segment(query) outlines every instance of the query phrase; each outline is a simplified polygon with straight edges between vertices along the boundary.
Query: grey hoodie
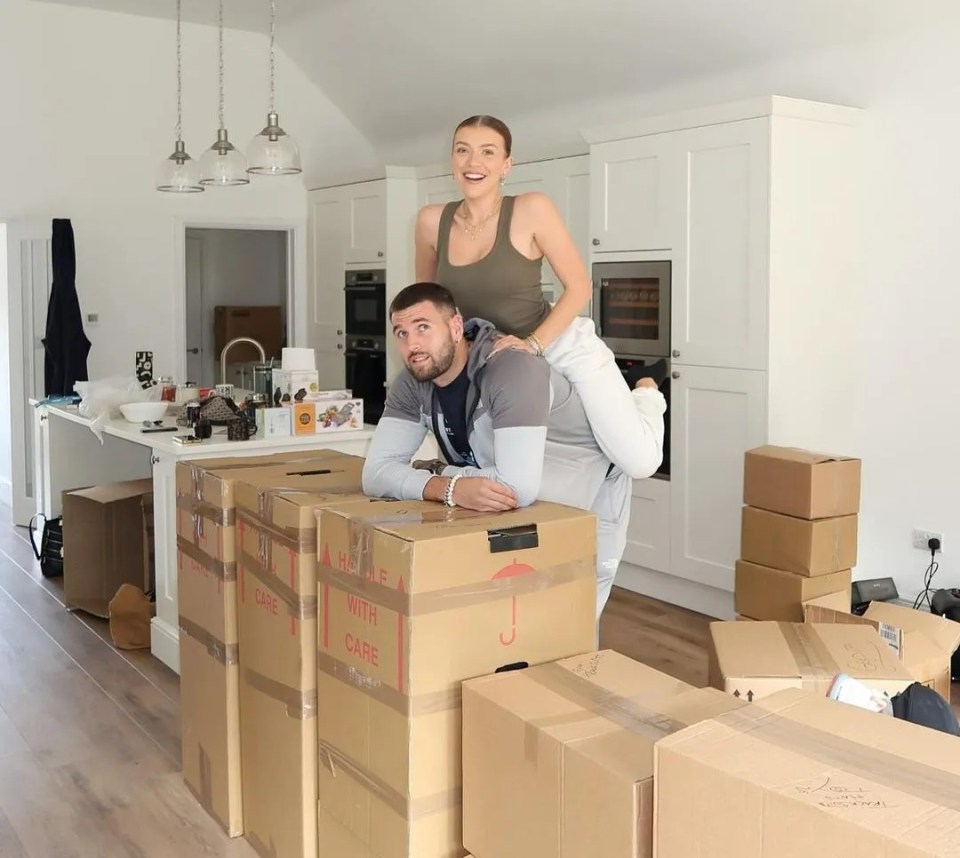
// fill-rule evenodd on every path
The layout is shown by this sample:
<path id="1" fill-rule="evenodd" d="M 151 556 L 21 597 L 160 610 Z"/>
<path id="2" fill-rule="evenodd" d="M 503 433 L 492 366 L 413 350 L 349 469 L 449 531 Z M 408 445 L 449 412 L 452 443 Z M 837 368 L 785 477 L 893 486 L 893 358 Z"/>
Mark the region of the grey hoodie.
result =
<path id="1" fill-rule="evenodd" d="M 466 466 L 447 445 L 444 438 L 438 439 L 442 454 L 450 464 L 443 475 L 483 476 L 509 486 L 517 493 L 519 505 L 526 506 L 538 498 L 590 509 L 610 464 L 597 445 L 580 401 L 572 385 L 543 359 L 518 350 L 505 350 L 491 357 L 495 328 L 485 320 L 471 319 L 465 324 L 465 336 L 469 343 L 467 411 L 468 440 L 479 467 Z M 404 368 L 388 391 L 384 413 L 376 429 L 363 470 L 363 489 L 368 495 L 419 500 L 432 474 L 409 465 L 433 425 L 435 383 L 418 381 Z"/>

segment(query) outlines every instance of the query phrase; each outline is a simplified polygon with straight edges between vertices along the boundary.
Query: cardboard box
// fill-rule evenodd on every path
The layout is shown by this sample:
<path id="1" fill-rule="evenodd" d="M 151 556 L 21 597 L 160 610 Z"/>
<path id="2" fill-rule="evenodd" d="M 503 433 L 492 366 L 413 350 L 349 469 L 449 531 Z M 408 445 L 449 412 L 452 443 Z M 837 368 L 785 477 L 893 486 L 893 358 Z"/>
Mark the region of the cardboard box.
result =
<path id="1" fill-rule="evenodd" d="M 360 430 L 364 428 L 363 419 L 363 399 L 352 398 L 354 399 L 320 399 L 315 403 L 316 413 L 316 421 L 315 432 L 322 433 L 332 431 L 341 431 L 351 429 Z"/>
<path id="2" fill-rule="evenodd" d="M 596 627 L 596 518 L 585 511 L 546 503 L 499 514 L 483 514 L 431 503 L 375 501 L 362 505 L 323 508 L 319 514 L 321 622 L 318 659 L 319 739 L 319 837 L 322 849 L 343 858 L 456 858 L 463 854 L 461 827 L 461 681 L 487 675 L 509 664 L 537 664 L 594 650 Z"/>
<path id="3" fill-rule="evenodd" d="M 805 576 L 817 576 L 850 569 L 857 564 L 858 517 L 854 515 L 822 519 L 812 521 L 746 506 L 742 509 L 741 558 L 752 563 Z"/>
<path id="4" fill-rule="evenodd" d="M 305 453 L 294 452 L 271 455 L 178 462 L 176 470 L 178 600 L 180 616 L 180 693 L 182 764 L 185 782 L 204 807 L 232 837 L 243 834 L 239 717 L 239 675 L 237 617 L 237 564 L 235 528 L 235 484 L 242 478 L 283 485 L 295 474 L 322 472 L 332 480 L 358 486 L 364 459 L 331 451 L 310 451 L 311 459 L 296 460 Z"/>
<path id="5" fill-rule="evenodd" d="M 954 736 L 798 691 L 783 691 L 758 703 L 707 720 L 662 739 L 655 747 L 655 838 L 658 858 L 718 857 L 761 858 L 802 858 L 851 855 L 891 858 L 943 858 L 960 855 L 960 757 Z"/>
<path id="6" fill-rule="evenodd" d="M 960 645 L 960 624 L 934 614 L 884 602 L 871 602 L 863 616 L 852 615 L 848 610 L 838 610 L 819 604 L 805 606 L 805 617 L 808 622 L 872 626 L 895 653 L 915 680 L 935 690 L 949 702 L 951 698 L 951 656 Z"/>
<path id="7" fill-rule="evenodd" d="M 275 368 L 272 372 L 273 400 L 274 406 L 286 402 L 314 401 L 320 395 L 319 374 L 318 370 L 294 370 Z"/>
<path id="8" fill-rule="evenodd" d="M 359 473 L 353 485 L 335 484 L 335 476 L 291 477 L 280 487 L 244 480 L 236 485 L 238 556 L 238 622 L 240 657 L 240 742 L 243 777 L 243 806 L 245 837 L 260 854 L 309 858 L 317 857 L 317 643 L 318 615 L 317 582 L 317 506 L 367 501 L 360 492 Z"/>
<path id="9" fill-rule="evenodd" d="M 901 691 L 915 680 L 885 644 L 875 629 L 857 625 L 758 622 L 714 622 L 710 624 L 709 657 L 709 684 L 714 687 L 750 701 L 762 698 L 784 688 L 802 688 L 826 695 L 837 673 L 845 673 L 891 696 Z"/>
<path id="10" fill-rule="evenodd" d="M 107 484 L 64 492 L 62 496 L 64 573 L 63 590 L 65 605 L 104 618 L 109 618 L 109 603 L 123 583 L 128 583 L 147 591 L 151 589 L 149 555 L 145 550 L 144 497 L 152 494 L 152 478 Z"/>
<path id="11" fill-rule="evenodd" d="M 790 622 L 804 622 L 803 603 L 814 598 L 833 593 L 841 593 L 849 607 L 851 596 L 851 571 L 847 570 L 814 577 L 806 577 L 739 560 L 735 564 L 735 612 L 761 620 L 776 620 Z"/>
<path id="12" fill-rule="evenodd" d="M 702 719 L 745 704 L 715 689 L 698 689 L 612 651 L 602 651 L 517 671 L 472 680 L 463 684 L 463 753 L 464 847 L 477 854 L 503 858 L 592 858 L 596 856 L 646 858 L 652 854 L 653 791 L 653 746 L 662 737 Z"/>
<path id="13" fill-rule="evenodd" d="M 815 519 L 858 514 L 860 502 L 861 463 L 859 459 L 835 456 L 798 449 L 773 446 L 763 446 L 749 451 L 745 454 L 744 475 L 744 502 L 749 506 L 807 519 Z"/>

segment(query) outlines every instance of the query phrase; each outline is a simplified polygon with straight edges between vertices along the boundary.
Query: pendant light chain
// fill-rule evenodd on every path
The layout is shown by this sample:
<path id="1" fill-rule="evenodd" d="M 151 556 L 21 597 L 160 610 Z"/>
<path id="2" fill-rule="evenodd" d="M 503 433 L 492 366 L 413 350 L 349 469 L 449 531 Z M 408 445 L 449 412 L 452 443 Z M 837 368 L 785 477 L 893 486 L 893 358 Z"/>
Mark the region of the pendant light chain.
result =
<path id="1" fill-rule="evenodd" d="M 269 113 L 276 113 L 275 104 L 275 0 L 271 0 L 270 5 L 270 69 L 269 92 Z"/>
<path id="2" fill-rule="evenodd" d="M 218 76 L 219 74 L 219 125 L 220 129 L 224 129 L 224 89 L 223 85 L 224 71 L 224 51 L 223 47 L 224 41 L 223 37 L 224 7 L 223 0 L 219 0 L 218 9 L 218 39 L 219 61 Z"/>
<path id="3" fill-rule="evenodd" d="M 177 110 L 176 137 L 177 141 L 182 141 L 182 62 L 181 39 L 181 0 L 177 0 L 176 8 L 177 12 L 176 34 L 177 46 Z"/>

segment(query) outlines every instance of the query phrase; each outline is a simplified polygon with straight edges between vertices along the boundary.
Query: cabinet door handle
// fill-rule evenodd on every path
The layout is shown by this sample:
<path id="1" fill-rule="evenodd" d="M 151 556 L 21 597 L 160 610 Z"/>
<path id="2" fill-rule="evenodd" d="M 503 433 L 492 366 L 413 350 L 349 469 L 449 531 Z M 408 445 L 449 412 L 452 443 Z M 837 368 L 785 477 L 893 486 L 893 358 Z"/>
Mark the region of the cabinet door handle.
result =
<path id="1" fill-rule="evenodd" d="M 343 345 L 338 343 L 337 345 L 337 349 L 340 350 L 344 349 L 343 348 Z"/>
<path id="2" fill-rule="evenodd" d="M 152 465 L 156 465 L 157 464 L 161 461 L 159 457 L 154 454 L 152 454 L 150 458 L 150 461 Z"/>
<path id="3" fill-rule="evenodd" d="M 601 241 L 597 238 L 593 238 L 592 241 L 593 246 L 599 246 Z"/>
<path id="4" fill-rule="evenodd" d="M 682 374 L 678 371 L 673 371 L 670 376 L 674 379 L 680 379 Z"/>
<path id="5" fill-rule="evenodd" d="M 377 254 L 378 258 L 382 258 L 384 256 L 384 252 L 379 250 Z"/>
<path id="6" fill-rule="evenodd" d="M 339 329 L 338 328 L 337 333 L 336 331 L 337 335 L 342 335 L 343 333 L 343 331 Z"/>
<path id="7" fill-rule="evenodd" d="M 675 349 L 672 351 L 672 355 L 674 358 L 678 358 L 681 356 L 681 352 L 679 350 Z"/>

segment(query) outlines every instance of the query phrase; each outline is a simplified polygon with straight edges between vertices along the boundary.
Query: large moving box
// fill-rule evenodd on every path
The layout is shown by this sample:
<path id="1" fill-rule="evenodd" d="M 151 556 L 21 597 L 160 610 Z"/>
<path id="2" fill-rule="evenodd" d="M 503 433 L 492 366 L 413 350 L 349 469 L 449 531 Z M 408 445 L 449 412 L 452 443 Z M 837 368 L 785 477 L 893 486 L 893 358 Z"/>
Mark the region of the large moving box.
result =
<path id="1" fill-rule="evenodd" d="M 177 466 L 177 554 L 180 639 L 180 676 L 182 763 L 185 781 L 206 809 L 232 837 L 243 833 L 239 721 L 239 677 L 237 619 L 237 577 L 235 525 L 235 486 L 238 479 L 245 478 L 284 486 L 293 474 L 334 472 L 329 484 L 358 485 L 363 459 L 323 450 L 300 453 L 181 462 Z M 296 461 L 301 454 L 314 457 Z"/>
<path id="2" fill-rule="evenodd" d="M 897 858 L 956 858 L 960 855 L 960 758 L 957 738 L 931 729 L 791 689 L 667 736 L 655 747 L 655 835 L 658 858 L 828 858 L 846 856 Z"/>
<path id="3" fill-rule="evenodd" d="M 461 827 L 461 682 L 515 664 L 536 664 L 594 650 L 596 626 L 596 518 L 585 511 L 544 503 L 500 514 L 484 514 L 422 502 L 373 502 L 363 505 L 330 506 L 319 511 L 321 626 L 319 640 L 318 677 L 320 767 L 318 812 L 321 853 L 348 858 L 459 858 L 463 853 Z"/>
<path id="4" fill-rule="evenodd" d="M 109 617 L 109 604 L 123 583 L 134 585 L 145 591 L 152 589 L 148 559 L 149 552 L 145 551 L 146 535 L 144 505 L 152 506 L 152 480 L 148 478 L 100 485 L 63 492 L 62 499 L 64 578 L 64 600 L 67 606 L 104 618 Z"/>
<path id="5" fill-rule="evenodd" d="M 464 847 L 478 855 L 499 858 L 648 858 L 652 853 L 653 794 L 653 746 L 659 739 L 690 724 L 745 704 L 719 691 L 693 687 L 614 652 L 603 651 L 463 683 L 463 751 Z"/>
<path id="6" fill-rule="evenodd" d="M 913 678 L 882 640 L 876 630 L 867 626 L 734 621 L 710 623 L 709 682 L 714 687 L 750 701 L 762 698 L 785 688 L 802 688 L 826 694 L 837 674 L 845 673 L 882 692 L 895 695 L 913 682 Z"/>
<path id="7" fill-rule="evenodd" d="M 857 562 L 858 534 L 858 516 L 850 515 L 812 521 L 746 506 L 742 509 L 741 559 L 758 565 L 777 569 L 803 576 L 820 576 L 851 569 Z"/>
<path id="8" fill-rule="evenodd" d="M 238 556 L 238 630 L 240 657 L 240 740 L 243 780 L 244 836 L 261 855 L 312 858 L 317 855 L 317 639 L 318 617 L 317 580 L 317 521 L 315 510 L 323 505 L 363 501 L 358 474 L 353 482 L 336 482 L 338 475 L 291 477 L 279 488 L 244 480 L 236 485 Z"/>
<path id="9" fill-rule="evenodd" d="M 833 609 L 817 600 L 805 606 L 805 620 L 815 623 L 835 623 L 873 626 L 898 657 L 915 680 L 935 690 L 949 702 L 951 696 L 951 656 L 960 645 L 960 624 L 928 612 L 883 602 L 871 602 L 862 616 L 850 614 L 849 609 Z"/>
<path id="10" fill-rule="evenodd" d="M 851 570 L 847 570 L 813 577 L 807 577 L 738 560 L 735 564 L 735 609 L 737 613 L 758 620 L 771 620 L 789 622 L 804 622 L 803 603 L 815 598 L 841 593 L 846 604 L 850 605 L 851 591 Z"/>

